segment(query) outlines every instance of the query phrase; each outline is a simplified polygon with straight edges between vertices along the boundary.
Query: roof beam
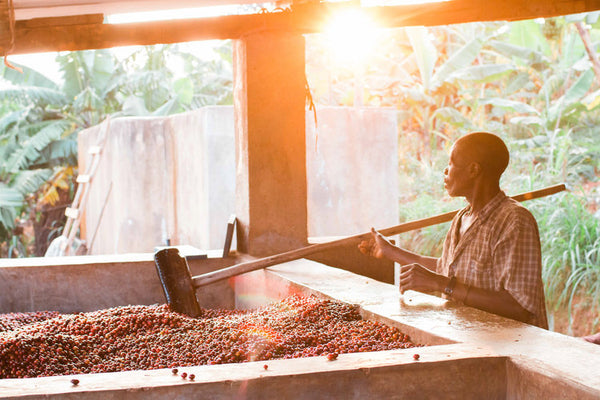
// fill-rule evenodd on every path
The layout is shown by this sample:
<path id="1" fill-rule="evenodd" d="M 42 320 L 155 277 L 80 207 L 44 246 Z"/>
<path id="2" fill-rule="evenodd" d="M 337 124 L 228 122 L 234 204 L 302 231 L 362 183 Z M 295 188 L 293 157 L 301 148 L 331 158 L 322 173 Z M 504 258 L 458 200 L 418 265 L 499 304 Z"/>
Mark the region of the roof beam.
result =
<path id="1" fill-rule="evenodd" d="M 167 10 L 173 9 L 174 6 L 181 9 L 186 8 L 192 8 L 235 5 L 256 3 L 256 0 L 176 0 L 176 2 L 172 0 L 12 0 L 14 5 L 16 20 L 24 20 L 37 18 L 58 17 L 92 14 L 115 14 Z"/>
<path id="2" fill-rule="evenodd" d="M 164 21 L 113 25 L 103 23 L 98 16 L 37 19 L 17 21 L 15 27 L 15 45 L 12 54 L 57 51 L 68 51 L 105 48 L 134 45 L 146 45 L 216 39 L 235 39 L 249 33 L 264 30 L 283 30 L 304 33 L 314 33 L 322 31 L 329 17 L 340 9 L 349 7 L 344 3 L 310 3 L 298 4 L 291 9 L 279 12 Z M 384 28 L 420 25 L 431 26 L 479 21 L 516 20 L 565 15 L 600 10 L 600 0 L 532 0 L 528 1 L 516 0 L 491 1 L 471 0 L 452 0 L 444 2 L 413 5 L 362 8 Z"/>

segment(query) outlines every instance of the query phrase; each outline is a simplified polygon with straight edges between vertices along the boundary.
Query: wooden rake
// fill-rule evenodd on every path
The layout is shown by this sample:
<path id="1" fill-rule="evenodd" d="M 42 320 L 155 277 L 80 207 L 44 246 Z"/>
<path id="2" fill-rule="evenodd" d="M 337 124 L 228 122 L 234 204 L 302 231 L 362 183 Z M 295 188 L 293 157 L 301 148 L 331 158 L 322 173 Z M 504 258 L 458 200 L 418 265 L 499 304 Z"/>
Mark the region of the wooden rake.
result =
<path id="1" fill-rule="evenodd" d="M 315 244 L 278 254 L 238 264 L 212 272 L 196 276 L 191 275 L 186 259 L 180 255 L 177 248 L 167 248 L 157 251 L 154 256 L 156 268 L 168 303 L 173 311 L 193 317 L 199 316 L 201 312 L 196 296 L 196 288 L 238 275 L 305 257 L 312 254 L 342 246 L 356 244 L 370 237 L 372 233 L 368 232 L 322 243 Z M 379 230 L 382 235 L 390 236 L 446 222 L 450 221 L 457 214 L 459 210 L 449 212 L 426 218 L 403 223 L 395 226 Z M 519 202 L 544 197 L 566 190 L 564 183 L 542 189 L 528 192 L 511 197 Z"/>

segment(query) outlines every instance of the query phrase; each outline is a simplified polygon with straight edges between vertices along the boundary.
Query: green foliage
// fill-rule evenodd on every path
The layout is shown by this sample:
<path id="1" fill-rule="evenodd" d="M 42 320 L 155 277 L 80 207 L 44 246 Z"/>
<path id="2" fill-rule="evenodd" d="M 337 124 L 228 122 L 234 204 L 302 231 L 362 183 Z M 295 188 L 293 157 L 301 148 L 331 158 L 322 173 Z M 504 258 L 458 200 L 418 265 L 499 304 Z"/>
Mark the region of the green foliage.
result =
<path id="1" fill-rule="evenodd" d="M 63 79 L 55 82 L 39 72 L 21 65 L 22 73 L 0 65 L 0 191 L 0 239 L 9 249 L 9 255 L 13 255 L 11 248 L 20 255 L 25 255 L 26 247 L 13 232 L 16 219 L 40 220 L 40 209 L 61 199 L 60 191 L 70 193 L 74 191 L 74 176 L 77 164 L 77 134 L 81 130 L 98 124 L 108 116 L 123 116 L 170 115 L 210 104 L 232 104 L 231 45 L 223 41 L 212 53 L 217 56 L 207 61 L 187 51 L 180 51 L 179 45 L 161 45 L 132 48 L 125 57 L 119 57 L 111 50 L 96 50 L 62 53 L 56 57 Z M 179 63 L 187 75 L 178 77 L 171 67 Z M 54 236 L 62 222 L 49 221 Z"/>
<path id="2" fill-rule="evenodd" d="M 203 59 L 192 53 L 184 45 L 147 46 L 123 59 L 122 67 L 125 72 L 120 78 L 121 87 L 120 91 L 123 107 L 120 115 L 167 115 L 186 111 L 209 105 L 232 104 L 232 86 L 231 47 L 229 42 L 224 42 L 213 48 L 213 58 L 208 60 Z M 179 77 L 169 67 L 175 63 L 180 64 L 184 75 Z"/>
<path id="3" fill-rule="evenodd" d="M 600 311 L 600 303 L 593 299 L 600 299 L 600 221 L 596 215 L 591 214 L 588 208 L 588 201 L 584 192 L 573 192 L 555 196 L 542 202 L 532 203 L 528 206 L 538 221 L 543 249 L 543 277 L 545 284 L 548 305 L 553 312 L 566 305 L 570 319 L 573 303 L 573 299 L 576 294 L 583 294 L 591 299 L 596 312 Z"/>
<path id="4" fill-rule="evenodd" d="M 41 179 L 50 175 L 53 168 L 58 168 L 65 162 L 76 162 L 76 154 L 64 154 L 56 158 L 57 153 L 51 151 L 52 144 L 65 138 L 65 131 L 71 130 L 71 124 L 60 116 L 68 103 L 68 99 L 60 90 L 59 85 L 32 69 L 22 66 L 23 74 L 3 66 L 0 69 L 0 77 L 8 84 L 3 84 L 0 90 L 0 101 L 11 104 L 0 117 L 0 179 L 2 183 L 0 187 L 0 196 L 12 201 L 2 206 L 0 221 L 0 239 L 9 240 L 13 235 L 12 229 L 15 228 L 15 221 L 27 208 L 26 197 L 40 188 L 34 185 L 42 183 Z"/>
<path id="5" fill-rule="evenodd" d="M 599 84 L 574 22 L 581 21 L 595 25 L 588 27 L 597 52 L 600 36 L 598 12 L 574 16 L 515 22 L 477 23 L 428 28 L 421 27 L 390 30 L 384 40 L 380 41 L 365 71 L 346 69 L 331 70 L 326 49 L 320 49 L 318 40 L 308 39 L 307 72 L 314 98 L 321 104 L 347 105 L 353 90 L 364 90 L 365 105 L 396 107 L 399 111 L 400 220 L 421 218 L 463 206 L 445 196 L 442 185 L 442 175 L 450 145 L 459 137 L 470 131 L 481 130 L 494 132 L 507 141 L 511 154 L 511 163 L 500 184 L 507 193 L 514 194 L 565 181 L 570 188 L 595 186 L 600 159 L 599 142 L 600 127 L 600 93 Z M 600 304 L 598 245 L 598 215 L 592 214 L 600 202 L 585 192 L 536 200 L 529 205 L 537 217 L 544 246 L 544 278 L 550 309 L 571 308 L 573 296 L 584 293 L 595 304 Z M 400 242 L 415 251 L 436 256 L 440 255 L 445 225 L 403 235 Z M 325 80 L 319 71 L 328 71 Z"/>
<path id="6" fill-rule="evenodd" d="M 0 182 L 0 223 L 5 227 L 9 229 L 13 229 L 16 216 L 15 210 L 22 205 L 23 197 L 21 193 L 17 190 L 13 188 L 8 187 L 3 183 Z"/>

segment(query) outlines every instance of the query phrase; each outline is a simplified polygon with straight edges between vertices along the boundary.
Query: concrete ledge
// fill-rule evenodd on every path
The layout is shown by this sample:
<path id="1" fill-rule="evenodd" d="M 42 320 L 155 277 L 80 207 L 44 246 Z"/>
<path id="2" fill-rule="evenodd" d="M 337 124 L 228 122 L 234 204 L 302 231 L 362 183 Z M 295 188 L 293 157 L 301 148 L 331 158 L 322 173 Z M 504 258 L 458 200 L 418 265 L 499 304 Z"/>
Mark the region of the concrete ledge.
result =
<path id="1" fill-rule="evenodd" d="M 515 356 L 507 362 L 507 399 L 561 399 L 596 400 L 600 398 L 599 391 L 581 384 L 581 383 L 563 376 L 559 371 L 553 371 L 546 365 L 540 365 L 534 360 L 529 360 L 525 357 Z"/>
<path id="2" fill-rule="evenodd" d="M 269 272 L 302 286 L 313 289 L 327 296 L 359 305 L 364 311 L 375 317 L 393 321 L 416 341 L 427 344 L 437 344 L 441 341 L 470 344 L 477 349 L 484 349 L 498 356 L 508 357 L 516 365 L 524 367 L 520 370 L 512 368 L 510 377 L 515 378 L 528 376 L 535 381 L 509 386 L 517 394 L 536 382 L 543 390 L 539 390 L 540 396 L 535 395 L 535 389 L 528 398 L 569 398 L 552 395 L 552 389 L 540 383 L 549 380 L 560 380 L 565 390 L 579 393 L 583 396 L 591 395 L 594 399 L 600 398 L 600 375 L 597 370 L 600 357 L 600 346 L 575 338 L 550 331 L 468 307 L 458 305 L 440 298 L 412 291 L 400 296 L 397 287 L 339 270 L 301 260 L 269 268 Z"/>
<path id="3" fill-rule="evenodd" d="M 0 259 L 0 313 L 37 311 L 46 310 L 66 313 L 87 312 L 102 309 L 133 304 L 147 305 L 165 302 L 165 296 L 159 279 L 157 275 L 152 253 L 137 253 L 120 255 L 60 257 L 12 259 Z M 233 252 L 230 257 L 222 258 L 219 251 L 209 251 L 207 260 L 191 260 L 188 264 L 193 275 L 210 272 L 239 262 L 238 256 Z M 233 307 L 233 291 L 226 291 L 227 281 L 204 289 L 204 307 Z"/>
<path id="4" fill-rule="evenodd" d="M 433 398 L 458 399 L 505 399 L 506 383 L 506 359 L 463 345 L 446 346 L 367 353 L 341 354 L 336 361 L 328 361 L 326 357 L 317 357 L 208 366 L 186 367 L 180 370 L 197 375 L 194 383 L 173 375 L 169 369 L 83 375 L 76 376 L 81 382 L 75 387 L 70 384 L 71 376 L 49 377 L 29 379 L 10 379 L 0 380 L 0 392 L 3 398 L 47 399 L 52 398 L 111 399 L 137 399 L 196 398 L 225 399 L 233 398 L 258 399 L 274 398 L 289 399 L 314 399 Z M 412 356 L 416 351 L 421 355 L 420 361 L 415 361 Z M 264 370 L 265 363 L 269 369 Z"/>

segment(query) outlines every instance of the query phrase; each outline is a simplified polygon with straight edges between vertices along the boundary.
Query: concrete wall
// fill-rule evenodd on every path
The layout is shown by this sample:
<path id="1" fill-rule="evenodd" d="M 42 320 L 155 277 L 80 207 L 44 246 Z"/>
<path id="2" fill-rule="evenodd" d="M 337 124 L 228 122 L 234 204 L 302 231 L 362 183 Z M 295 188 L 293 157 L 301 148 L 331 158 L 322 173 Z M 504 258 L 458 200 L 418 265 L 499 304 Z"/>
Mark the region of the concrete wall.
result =
<path id="1" fill-rule="evenodd" d="M 391 109 L 332 107 L 317 107 L 317 126 L 312 113 L 307 113 L 306 133 L 307 141 L 307 160 L 309 236 L 313 237 L 353 235 L 369 231 L 371 226 L 381 228 L 398 224 L 399 213 L 398 204 L 398 149 L 396 111 Z"/>
<path id="2" fill-rule="evenodd" d="M 116 254 L 142 252 L 152 252 L 156 246 L 165 244 L 168 238 L 172 244 L 185 244 L 203 249 L 220 248 L 224 242 L 227 220 L 234 209 L 235 181 L 233 126 L 233 109 L 229 107 L 207 107 L 195 111 L 166 118 L 119 118 L 111 121 L 98 170 L 93 178 L 82 227 L 82 235 L 92 247 L 90 254 Z M 85 171 L 90 159 L 86 149 L 98 142 L 100 130 L 98 126 L 81 132 L 79 136 L 79 156 L 80 174 Z"/>
<path id="3" fill-rule="evenodd" d="M 189 244 L 204 249 L 215 249 L 223 247 L 228 219 L 235 209 L 235 161 L 233 117 L 233 107 L 208 107 L 192 112 L 170 117 L 173 136 L 175 143 L 174 154 L 174 162 L 176 194 L 175 205 L 178 231 L 172 235 L 179 244 Z"/>
<path id="4" fill-rule="evenodd" d="M 219 249 L 223 245 L 227 220 L 230 214 L 235 212 L 235 178 L 236 174 L 233 111 L 233 107 L 208 107 L 194 111 L 165 118 L 119 118 L 111 121 L 99 168 L 94 177 L 82 227 L 82 236 L 92 243 L 91 254 L 118 254 L 136 252 L 149 252 L 169 238 L 172 244 L 191 245 L 201 249 Z M 319 107 L 316 129 L 312 112 L 308 112 L 306 134 L 307 148 L 308 236 L 338 236 L 365 232 L 372 226 L 383 227 L 398 224 L 397 143 L 395 113 L 391 110 Z M 97 126 L 81 132 L 79 137 L 80 173 L 84 172 L 90 160 L 86 150 L 97 141 L 101 129 Z"/>
<path id="5" fill-rule="evenodd" d="M 382 228 L 398 224 L 399 215 L 398 200 L 398 147 L 396 111 L 389 109 L 334 107 L 317 107 L 317 122 L 312 112 L 307 113 L 306 134 L 308 197 L 308 235 L 313 238 L 322 238 L 314 242 L 324 241 L 338 237 L 363 233 L 369 231 L 371 227 Z M 389 283 L 395 283 L 394 263 L 363 256 L 353 244 L 326 251 L 307 257 L 313 260 Z"/>
<path id="6" fill-rule="evenodd" d="M 133 304 L 149 305 L 166 303 L 165 295 L 157 273 L 152 253 L 132 253 L 125 255 L 80 256 L 60 257 L 44 257 L 17 259 L 0 259 L 0 313 L 41 311 L 48 310 L 64 313 L 86 312 Z M 225 280 L 198 289 L 197 296 L 200 306 L 208 308 L 235 308 L 235 299 L 231 281 Z M 192 275 L 202 274 L 233 265 L 240 262 L 235 256 L 221 258 L 219 252 L 209 252 L 207 259 L 187 260 Z"/>

